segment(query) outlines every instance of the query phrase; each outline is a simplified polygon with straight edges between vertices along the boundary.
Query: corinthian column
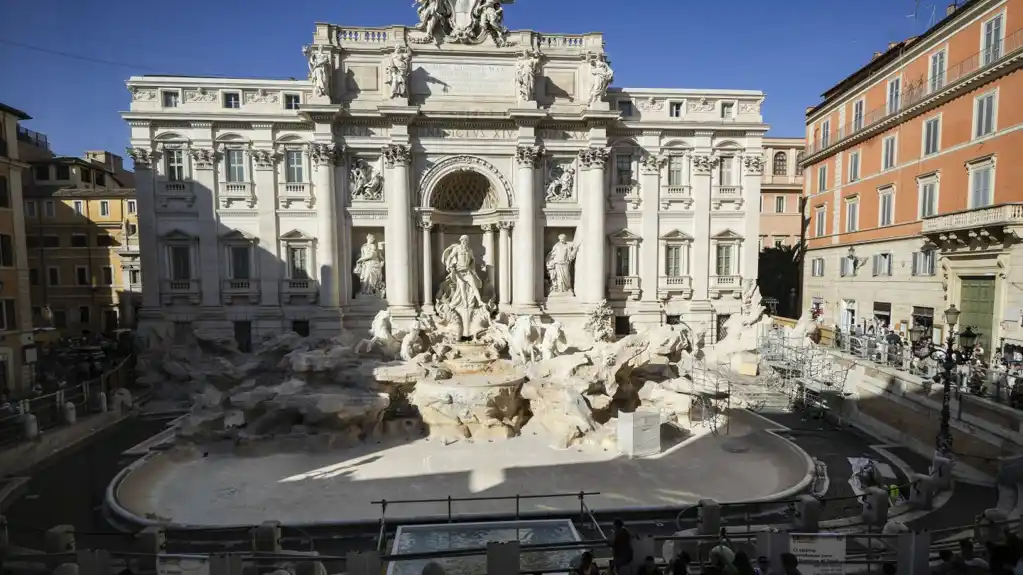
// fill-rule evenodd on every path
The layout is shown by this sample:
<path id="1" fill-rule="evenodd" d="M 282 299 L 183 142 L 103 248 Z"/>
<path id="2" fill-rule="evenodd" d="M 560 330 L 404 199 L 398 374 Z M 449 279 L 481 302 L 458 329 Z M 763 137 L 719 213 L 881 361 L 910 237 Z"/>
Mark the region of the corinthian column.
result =
<path id="1" fill-rule="evenodd" d="M 222 304 L 220 296 L 221 280 L 222 275 L 221 270 L 219 227 L 216 210 L 217 206 L 214 199 L 215 191 L 222 191 L 217 188 L 216 164 L 218 159 L 218 154 L 213 148 L 191 148 L 190 153 L 194 169 L 194 185 L 198 186 L 196 201 L 196 206 L 200 223 L 199 242 L 199 268 L 201 292 L 201 305 L 207 307 L 216 307 Z"/>
<path id="2" fill-rule="evenodd" d="M 514 234 L 514 264 L 515 268 L 513 288 L 515 306 L 519 308 L 536 308 L 536 298 L 537 236 L 536 224 L 537 214 L 534 185 L 535 175 L 534 171 L 539 150 L 532 146 L 519 146 L 516 151 L 517 169 L 516 179 L 517 191 L 516 197 L 518 210 L 517 228 Z"/>
<path id="3" fill-rule="evenodd" d="M 592 147 L 580 152 L 580 161 L 585 172 L 584 187 L 580 195 L 582 219 L 585 223 L 580 244 L 577 270 L 584 270 L 582 283 L 576 281 L 576 293 L 582 302 L 596 304 L 606 298 L 606 262 L 605 215 L 606 209 L 605 166 L 610 154 L 610 149 L 605 147 Z"/>
<path id="4" fill-rule="evenodd" d="M 159 153 L 143 147 L 129 147 L 127 153 L 134 163 L 139 231 L 139 239 L 142 279 L 144 288 L 142 292 L 142 306 L 147 311 L 157 312 L 160 307 L 161 273 L 160 248 L 156 223 L 155 171 L 152 164 L 158 161 Z"/>
<path id="5" fill-rule="evenodd" d="M 432 258 L 431 231 L 433 226 L 432 222 L 420 222 L 419 225 L 422 230 L 422 259 L 423 273 L 422 277 L 423 287 L 423 297 L 422 301 L 425 306 L 433 306 L 433 299 Z"/>
<path id="6" fill-rule="evenodd" d="M 404 145 L 389 145 L 382 150 L 388 172 L 385 178 L 386 193 L 388 200 L 388 215 L 385 241 L 386 289 L 388 304 L 393 307 L 410 309 L 412 305 L 411 292 L 411 247 L 412 243 L 411 226 L 411 200 L 409 186 L 408 170 L 410 159 L 410 149 Z"/>
<path id="7" fill-rule="evenodd" d="M 340 306 L 338 286 L 339 280 L 338 257 L 336 196 L 334 186 L 334 168 L 341 156 L 341 150 L 333 143 L 312 143 L 310 149 L 310 156 L 314 166 L 313 193 L 316 199 L 318 224 L 317 260 L 319 284 L 319 302 L 322 307 L 335 308 Z"/>
<path id="8" fill-rule="evenodd" d="M 498 279 L 499 283 L 498 292 L 499 302 L 503 307 L 511 303 L 511 265 L 511 249 L 510 232 L 513 226 L 513 222 L 507 221 L 499 223 L 499 266 Z"/>

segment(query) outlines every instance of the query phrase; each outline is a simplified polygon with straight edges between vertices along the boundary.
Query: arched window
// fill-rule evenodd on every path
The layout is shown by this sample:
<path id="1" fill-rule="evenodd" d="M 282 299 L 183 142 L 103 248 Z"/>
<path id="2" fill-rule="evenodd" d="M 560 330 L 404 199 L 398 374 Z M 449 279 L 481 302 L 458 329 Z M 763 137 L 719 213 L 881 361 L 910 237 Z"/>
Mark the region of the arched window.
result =
<path id="1" fill-rule="evenodd" d="M 804 151 L 799 151 L 796 156 L 796 175 L 803 175 L 803 168 L 801 164 L 804 157 Z"/>
<path id="2" fill-rule="evenodd" d="M 787 157 L 785 152 L 778 152 L 774 154 L 773 163 L 773 174 L 781 176 L 783 175 L 787 175 Z"/>

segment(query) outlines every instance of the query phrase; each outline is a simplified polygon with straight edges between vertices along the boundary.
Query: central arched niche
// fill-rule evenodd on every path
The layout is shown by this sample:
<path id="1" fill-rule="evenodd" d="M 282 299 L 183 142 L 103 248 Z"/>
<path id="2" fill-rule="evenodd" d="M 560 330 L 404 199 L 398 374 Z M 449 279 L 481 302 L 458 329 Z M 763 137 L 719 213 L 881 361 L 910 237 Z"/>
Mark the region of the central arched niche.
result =
<path id="1" fill-rule="evenodd" d="M 475 212 L 497 208 L 492 183 L 485 175 L 471 170 L 465 170 L 446 175 L 437 183 L 436 188 L 430 199 L 430 207 L 444 212 Z"/>

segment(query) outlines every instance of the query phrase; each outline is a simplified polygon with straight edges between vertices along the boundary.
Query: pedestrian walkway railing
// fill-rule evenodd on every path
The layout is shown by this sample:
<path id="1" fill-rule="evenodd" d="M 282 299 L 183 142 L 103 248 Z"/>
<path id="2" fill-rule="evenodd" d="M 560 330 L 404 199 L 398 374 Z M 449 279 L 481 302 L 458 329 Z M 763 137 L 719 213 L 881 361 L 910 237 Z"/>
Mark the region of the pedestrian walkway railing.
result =
<path id="1" fill-rule="evenodd" d="M 109 401 L 114 391 L 134 383 L 135 355 L 129 355 L 100 376 L 81 383 L 65 386 L 54 391 L 0 405 L 0 447 L 5 447 L 27 440 L 25 420 L 28 414 L 34 415 L 39 432 L 52 429 L 68 423 L 69 404 L 74 405 L 75 418 L 107 410 L 108 405 L 101 404 L 101 397 Z"/>

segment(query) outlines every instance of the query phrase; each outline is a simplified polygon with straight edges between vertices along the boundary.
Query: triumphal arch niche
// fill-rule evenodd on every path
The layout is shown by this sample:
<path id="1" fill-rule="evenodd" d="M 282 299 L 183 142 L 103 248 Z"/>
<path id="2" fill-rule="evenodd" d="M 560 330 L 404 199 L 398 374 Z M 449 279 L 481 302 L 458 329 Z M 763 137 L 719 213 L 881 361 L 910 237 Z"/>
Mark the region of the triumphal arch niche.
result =
<path id="1" fill-rule="evenodd" d="M 600 34 L 564 35 L 509 30 L 505 24 L 506 0 L 417 0 L 413 25 L 372 28 L 318 24 L 312 43 L 305 48 L 312 91 L 298 113 L 312 121 L 317 139 L 329 138 L 337 151 L 338 169 L 333 172 L 336 206 L 319 201 L 318 208 L 336 216 L 336 222 L 319 232 L 324 246 L 337 246 L 338 287 L 321 305 L 339 305 L 350 328 L 365 325 L 384 308 L 398 324 L 457 300 L 470 299 L 489 310 L 534 313 L 542 309 L 568 326 L 581 325 L 592 311 L 610 306 L 636 324 L 662 324 L 665 300 L 703 300 L 700 313 L 712 313 L 707 279 L 694 280 L 690 270 L 672 269 L 682 279 L 659 283 L 663 231 L 688 229 L 685 263 L 710 260 L 707 225 L 695 223 L 690 181 L 673 182 L 672 194 L 688 201 L 664 201 L 659 177 L 669 164 L 660 141 L 682 142 L 687 151 L 686 178 L 715 162 L 689 163 L 696 144 L 685 140 L 684 122 L 699 122 L 708 158 L 714 144 L 705 124 L 720 117 L 706 90 L 690 104 L 681 95 L 671 104 L 664 90 L 635 101 L 610 88 L 614 75 Z M 723 221 L 708 226 L 748 231 L 757 216 L 740 209 L 748 190 L 741 185 L 721 189 L 737 197 L 713 205 L 726 207 Z M 736 252 L 728 276 L 741 276 L 748 266 Z M 452 291 L 452 265 L 472 266 L 455 274 L 467 292 Z M 758 100 L 742 108 L 761 129 Z M 674 222 L 662 222 L 658 212 L 665 207 L 678 210 Z M 736 156 L 734 172 L 741 173 L 741 157 Z"/>

